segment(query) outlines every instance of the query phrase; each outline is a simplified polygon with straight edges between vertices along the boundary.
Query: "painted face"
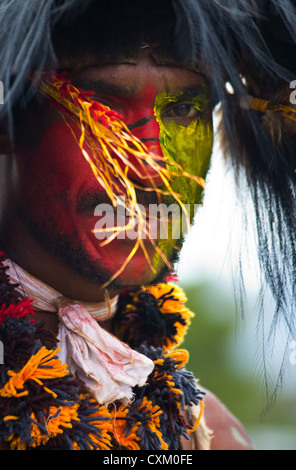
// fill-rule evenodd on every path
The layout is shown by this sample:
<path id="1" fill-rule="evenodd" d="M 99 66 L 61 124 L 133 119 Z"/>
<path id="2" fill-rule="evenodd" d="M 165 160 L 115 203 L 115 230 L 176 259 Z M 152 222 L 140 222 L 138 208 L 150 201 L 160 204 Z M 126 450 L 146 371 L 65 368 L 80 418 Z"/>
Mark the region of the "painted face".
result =
<path id="1" fill-rule="evenodd" d="M 17 195 L 21 212 L 34 237 L 51 253 L 61 259 L 78 274 L 97 283 L 106 282 L 122 265 L 133 249 L 135 239 L 122 237 L 102 246 L 94 232 L 98 219 L 95 215 L 95 207 L 101 204 L 110 204 L 109 198 L 94 176 L 89 164 L 82 156 L 73 134 L 79 135 L 79 130 L 68 118 L 63 119 L 51 103 L 46 103 L 41 110 L 37 107 L 30 110 L 29 118 L 19 133 L 16 160 L 18 172 Z M 127 126 L 154 154 L 166 159 L 160 163 L 171 169 L 172 176 L 180 164 L 185 171 L 195 176 L 205 177 L 208 169 L 212 148 L 211 106 L 208 87 L 203 76 L 181 68 L 155 64 L 149 57 L 144 57 L 137 65 L 129 64 L 110 65 L 101 67 L 89 67 L 68 75 L 72 82 L 80 88 L 94 91 L 96 99 L 119 113 Z M 150 282 L 163 270 L 164 264 L 159 254 L 159 246 L 167 258 L 172 259 L 175 255 L 174 245 L 182 239 L 182 230 L 176 238 L 174 220 L 170 215 L 169 220 L 173 234 L 161 240 L 155 240 L 155 247 L 147 238 L 145 245 L 155 271 L 151 271 L 147 258 L 141 249 L 136 253 L 116 281 L 118 285 L 134 285 Z M 129 169 L 129 176 L 138 188 L 138 202 L 146 208 L 160 203 L 154 191 L 144 191 L 153 182 L 154 189 L 165 189 L 162 178 L 156 171 L 148 166 L 144 169 L 132 155 L 135 172 Z M 171 186 L 185 204 L 197 204 L 201 200 L 202 189 L 192 178 L 172 177 Z M 166 204 L 177 203 L 169 194 L 162 196 L 161 202 Z M 114 174 L 114 181 L 121 187 Z"/>

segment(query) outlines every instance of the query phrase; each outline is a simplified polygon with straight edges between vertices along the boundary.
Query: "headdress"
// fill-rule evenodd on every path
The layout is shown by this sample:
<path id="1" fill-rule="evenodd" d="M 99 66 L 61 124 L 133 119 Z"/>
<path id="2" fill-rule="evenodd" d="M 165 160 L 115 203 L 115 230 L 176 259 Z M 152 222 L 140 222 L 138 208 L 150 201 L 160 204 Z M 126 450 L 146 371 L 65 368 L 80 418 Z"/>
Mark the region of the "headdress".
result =
<path id="1" fill-rule="evenodd" d="M 66 58 L 69 46 L 76 48 L 77 57 L 87 41 L 88 46 L 93 46 L 101 62 L 116 60 L 121 53 L 126 57 L 143 44 L 150 44 L 158 61 L 169 60 L 194 69 L 198 68 L 210 78 L 215 102 L 220 104 L 222 116 L 220 130 L 225 154 L 232 160 L 238 180 L 242 170 L 246 175 L 256 214 L 260 261 L 268 284 L 276 301 L 273 327 L 284 321 L 289 333 L 288 341 L 295 332 L 295 288 L 296 270 L 295 215 L 295 159 L 294 106 L 290 101 L 290 84 L 295 78 L 295 42 L 296 6 L 294 0 L 171 0 L 103 1 L 87 0 L 80 2 L 72 0 L 2 0 L 0 8 L 0 77 L 4 84 L 5 103 L 0 110 L 0 117 L 6 117 L 13 136 L 13 119 L 15 108 L 24 105 L 34 91 L 34 71 L 58 68 L 60 51 Z M 95 8 L 97 15 L 86 16 L 89 7 Z M 71 42 L 66 42 L 67 32 L 71 32 Z M 226 84 L 231 84 L 231 94 Z M 129 60 L 137 60 L 132 54 Z M 125 41 L 119 41 L 123 34 Z M 95 21 L 97 28 L 91 27 Z"/>

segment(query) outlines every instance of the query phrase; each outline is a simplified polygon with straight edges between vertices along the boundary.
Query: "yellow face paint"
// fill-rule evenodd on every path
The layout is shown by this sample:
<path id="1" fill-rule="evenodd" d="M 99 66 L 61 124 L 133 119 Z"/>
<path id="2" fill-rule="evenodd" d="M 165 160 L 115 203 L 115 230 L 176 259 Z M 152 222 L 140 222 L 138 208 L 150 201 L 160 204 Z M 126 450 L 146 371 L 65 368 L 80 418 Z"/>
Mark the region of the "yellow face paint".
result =
<path id="1" fill-rule="evenodd" d="M 160 142 L 163 154 L 168 163 L 172 171 L 179 171 L 172 165 L 174 162 L 190 175 L 196 176 L 204 178 L 206 176 L 209 166 L 213 143 L 213 134 L 212 121 L 207 122 L 204 116 L 208 113 L 211 105 L 210 98 L 206 91 L 207 87 L 205 85 L 205 90 L 199 96 L 187 98 L 182 94 L 174 96 L 164 93 L 157 95 L 154 110 L 156 119 L 160 127 Z M 183 203 L 194 204 L 201 202 L 202 188 L 192 178 L 178 177 L 171 182 L 172 189 L 180 194 Z M 197 111 L 198 117 L 194 119 L 187 125 L 180 124 L 177 119 L 164 117 L 165 110 L 170 106 L 185 102 Z"/>
<path id="2" fill-rule="evenodd" d="M 164 92 L 156 96 L 154 111 L 155 116 L 160 128 L 160 142 L 163 155 L 167 163 L 167 168 L 174 172 L 178 172 L 178 167 L 182 166 L 183 170 L 193 176 L 205 178 L 209 168 L 213 145 L 213 130 L 212 119 L 210 118 L 211 102 L 209 88 L 204 84 L 198 97 L 187 95 L 182 92 L 173 96 Z M 171 179 L 170 184 L 173 191 L 178 194 L 182 203 L 190 207 L 189 219 L 191 223 L 194 216 L 194 205 L 202 203 L 203 188 L 192 178 L 181 176 Z M 170 258 L 174 247 L 181 247 L 184 234 L 184 220 L 181 224 L 181 236 L 177 237 L 173 233 L 180 233 L 180 227 L 174 227 L 174 218 L 171 223 L 171 236 L 169 240 L 161 239 L 157 246 Z M 187 107 L 194 116 L 193 120 L 172 115 L 174 109 L 178 110 L 179 106 Z M 162 203 L 169 205 L 177 201 L 170 195 L 162 197 Z M 160 260 L 156 254 L 153 264 L 156 266 Z"/>

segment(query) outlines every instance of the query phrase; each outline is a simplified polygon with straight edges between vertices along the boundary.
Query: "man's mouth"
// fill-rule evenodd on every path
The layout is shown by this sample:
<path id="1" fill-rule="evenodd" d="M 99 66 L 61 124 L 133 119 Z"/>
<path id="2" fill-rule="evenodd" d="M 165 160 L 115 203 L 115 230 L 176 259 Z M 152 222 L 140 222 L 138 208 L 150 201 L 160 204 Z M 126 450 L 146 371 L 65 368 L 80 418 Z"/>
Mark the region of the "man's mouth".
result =
<path id="1" fill-rule="evenodd" d="M 135 204 L 128 205 L 126 201 L 119 195 L 116 205 L 113 204 L 105 191 L 95 192 L 91 189 L 82 194 L 77 204 L 77 213 L 88 219 L 92 227 L 92 231 L 96 238 L 101 241 L 114 239 L 135 240 L 156 240 L 160 238 L 169 238 L 169 227 L 173 222 L 173 215 L 169 213 L 166 207 L 161 200 L 158 194 L 154 191 L 137 190 L 136 195 L 137 199 Z"/>

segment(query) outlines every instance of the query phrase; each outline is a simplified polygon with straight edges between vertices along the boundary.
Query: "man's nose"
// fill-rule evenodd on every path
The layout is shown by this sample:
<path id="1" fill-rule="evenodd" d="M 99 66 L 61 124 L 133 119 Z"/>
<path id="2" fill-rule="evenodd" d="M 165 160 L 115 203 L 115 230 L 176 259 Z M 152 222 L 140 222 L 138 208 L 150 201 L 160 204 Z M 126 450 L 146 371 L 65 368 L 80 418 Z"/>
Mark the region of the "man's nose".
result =
<path id="1" fill-rule="evenodd" d="M 160 128 L 158 123 L 153 115 L 149 115 L 141 118 L 135 122 L 128 125 L 128 127 L 132 134 L 142 142 L 151 154 L 155 157 L 154 159 L 157 163 L 156 167 L 165 167 L 163 160 L 162 162 L 163 156 L 160 141 Z M 158 187 L 163 185 L 163 181 L 157 169 L 152 167 L 148 162 L 144 160 L 140 161 L 134 157 L 131 158 L 138 173 L 132 172 L 131 178 L 144 186 L 156 186 Z"/>

